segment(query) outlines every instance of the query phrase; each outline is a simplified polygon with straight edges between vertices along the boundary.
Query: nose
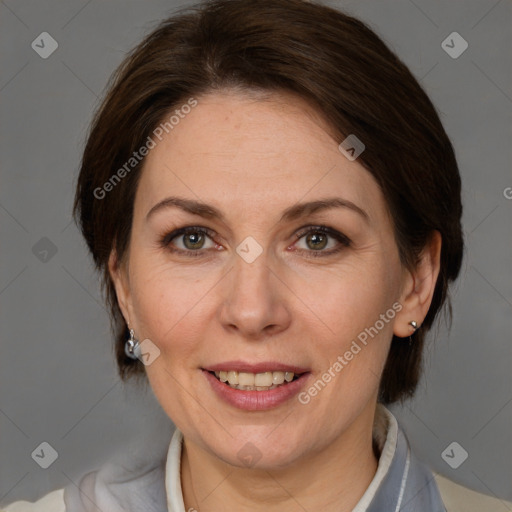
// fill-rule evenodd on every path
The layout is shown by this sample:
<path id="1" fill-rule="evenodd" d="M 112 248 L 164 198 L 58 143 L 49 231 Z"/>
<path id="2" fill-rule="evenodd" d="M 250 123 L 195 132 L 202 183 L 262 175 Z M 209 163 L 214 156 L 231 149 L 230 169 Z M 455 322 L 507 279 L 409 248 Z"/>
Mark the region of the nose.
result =
<path id="1" fill-rule="evenodd" d="M 223 300 L 219 310 L 219 320 L 226 331 L 236 332 L 245 339 L 254 340 L 260 340 L 270 335 L 274 335 L 287 329 L 291 322 L 291 314 L 289 306 L 289 291 L 276 271 L 271 269 L 263 252 L 253 263 L 248 263 L 236 254 L 233 268 L 224 281 Z"/>

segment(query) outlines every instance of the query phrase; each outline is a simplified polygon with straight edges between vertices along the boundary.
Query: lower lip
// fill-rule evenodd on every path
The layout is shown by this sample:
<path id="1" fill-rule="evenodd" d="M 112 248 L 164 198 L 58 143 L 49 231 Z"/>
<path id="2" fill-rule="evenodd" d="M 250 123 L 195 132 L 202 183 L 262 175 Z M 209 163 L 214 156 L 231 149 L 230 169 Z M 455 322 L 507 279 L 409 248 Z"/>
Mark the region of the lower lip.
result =
<path id="1" fill-rule="evenodd" d="M 219 397 L 231 405 L 240 409 L 256 411 L 272 409 L 284 403 L 299 393 L 304 386 L 309 375 L 307 372 L 303 374 L 295 380 L 289 383 L 281 385 L 271 390 L 263 391 L 254 390 L 250 391 L 234 389 L 219 380 L 213 375 L 205 370 L 201 370 L 213 389 Z"/>

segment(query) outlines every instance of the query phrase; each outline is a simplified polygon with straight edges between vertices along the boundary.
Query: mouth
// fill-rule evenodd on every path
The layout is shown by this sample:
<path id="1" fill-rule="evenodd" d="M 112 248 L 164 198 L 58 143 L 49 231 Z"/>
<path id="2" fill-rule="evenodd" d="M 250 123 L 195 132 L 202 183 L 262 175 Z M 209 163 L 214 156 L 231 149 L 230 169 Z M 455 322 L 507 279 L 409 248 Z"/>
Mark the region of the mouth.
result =
<path id="1" fill-rule="evenodd" d="M 206 370 L 218 380 L 233 389 L 247 391 L 269 391 L 286 385 L 298 379 L 307 372 L 298 373 L 289 371 L 270 371 L 254 373 L 230 370 L 224 370 L 216 371 Z"/>
<path id="2" fill-rule="evenodd" d="M 284 364 L 274 361 L 254 363 L 240 360 L 236 361 L 227 361 L 201 369 L 212 391 L 223 401 L 236 408 L 248 411 L 262 411 L 276 408 L 290 401 L 309 381 L 312 374 L 309 368 Z"/>

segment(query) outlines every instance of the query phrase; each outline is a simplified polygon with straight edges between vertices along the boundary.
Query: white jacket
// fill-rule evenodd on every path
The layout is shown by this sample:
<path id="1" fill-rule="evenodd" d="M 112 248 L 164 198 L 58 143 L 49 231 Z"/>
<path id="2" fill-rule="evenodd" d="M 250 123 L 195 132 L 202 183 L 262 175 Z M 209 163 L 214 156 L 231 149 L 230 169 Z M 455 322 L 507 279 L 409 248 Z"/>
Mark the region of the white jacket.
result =
<path id="1" fill-rule="evenodd" d="M 175 430 L 166 455 L 158 460 L 154 453 L 146 456 L 146 460 L 127 460 L 125 464 L 107 464 L 97 471 L 85 475 L 80 482 L 80 492 L 74 485 L 51 492 L 34 503 L 19 501 L 4 507 L 0 512 L 85 512 L 101 510 L 108 512 L 166 512 L 185 512 L 181 487 L 180 471 L 181 451 L 183 438 L 180 430 Z M 379 404 L 374 425 L 374 438 L 380 452 L 378 467 L 374 478 L 352 512 L 465 512 L 512 512 L 512 503 L 478 493 L 457 484 L 439 475 L 433 475 L 411 452 L 405 435 L 390 411 Z"/>

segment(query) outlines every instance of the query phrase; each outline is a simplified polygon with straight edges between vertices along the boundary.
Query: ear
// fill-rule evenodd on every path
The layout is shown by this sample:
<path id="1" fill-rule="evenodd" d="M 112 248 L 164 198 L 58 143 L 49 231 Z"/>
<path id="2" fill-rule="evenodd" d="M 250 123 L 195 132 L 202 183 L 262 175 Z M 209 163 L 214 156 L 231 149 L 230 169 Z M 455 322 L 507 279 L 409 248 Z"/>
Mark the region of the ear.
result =
<path id="1" fill-rule="evenodd" d="M 426 245 L 420 255 L 419 261 L 414 270 L 404 270 L 404 276 L 400 301 L 402 308 L 396 316 L 394 327 L 394 334 L 399 337 L 406 337 L 412 334 L 415 330 L 408 323 L 414 320 L 420 327 L 427 314 L 431 303 L 440 269 L 440 259 L 442 240 L 441 234 L 437 230 L 432 232 Z"/>
<path id="2" fill-rule="evenodd" d="M 132 326 L 131 322 L 134 317 L 132 310 L 130 288 L 128 274 L 128 265 L 119 261 L 115 249 L 112 249 L 109 257 L 108 266 L 110 276 L 114 284 L 118 303 L 124 318 L 128 326 Z"/>

